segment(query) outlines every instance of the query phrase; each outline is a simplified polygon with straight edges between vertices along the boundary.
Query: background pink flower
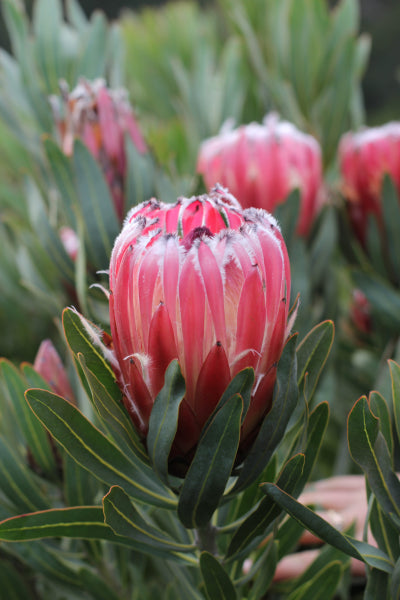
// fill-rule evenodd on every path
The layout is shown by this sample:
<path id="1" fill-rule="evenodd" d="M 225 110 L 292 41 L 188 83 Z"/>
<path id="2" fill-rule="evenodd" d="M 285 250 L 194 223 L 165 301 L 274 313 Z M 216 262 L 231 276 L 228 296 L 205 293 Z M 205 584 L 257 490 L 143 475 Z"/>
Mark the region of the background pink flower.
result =
<path id="1" fill-rule="evenodd" d="M 307 236 L 320 206 L 322 175 L 321 150 L 316 139 L 300 131 L 291 123 L 278 120 L 277 114 L 269 114 L 262 123 L 252 123 L 233 129 L 226 129 L 218 135 L 203 142 L 198 155 L 197 171 L 202 174 L 206 185 L 210 188 L 218 182 L 229 188 L 233 195 L 237 197 L 243 207 L 255 207 L 274 212 L 276 206 L 285 201 L 289 193 L 296 188 L 300 188 L 301 196 L 300 214 L 297 229 L 299 235 Z"/>

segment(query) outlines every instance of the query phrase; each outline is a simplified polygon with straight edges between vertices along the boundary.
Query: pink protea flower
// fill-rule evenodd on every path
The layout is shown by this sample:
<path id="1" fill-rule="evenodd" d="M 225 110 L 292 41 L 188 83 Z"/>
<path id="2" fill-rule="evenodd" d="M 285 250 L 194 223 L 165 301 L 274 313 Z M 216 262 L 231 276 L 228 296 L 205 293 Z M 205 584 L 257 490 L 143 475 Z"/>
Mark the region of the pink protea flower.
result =
<path id="1" fill-rule="evenodd" d="M 125 213 L 124 204 L 124 192 L 126 169 L 126 160 L 124 136 L 129 135 L 135 146 L 140 153 L 145 153 L 147 148 L 134 116 L 133 112 L 127 100 L 126 92 L 122 89 L 114 90 L 107 88 L 105 83 L 101 78 L 92 82 L 82 79 L 71 93 L 64 85 L 62 98 L 51 96 L 51 102 L 60 138 L 60 143 L 65 154 L 72 155 L 74 138 L 80 138 L 99 163 L 104 173 L 112 195 L 117 215 L 121 221 Z"/>
<path id="2" fill-rule="evenodd" d="M 244 367 L 254 367 L 256 377 L 250 407 L 243 425 L 241 443 L 242 447 L 254 436 L 263 417 L 270 409 L 278 361 L 288 334 L 288 305 L 290 294 L 290 271 L 286 248 L 275 219 L 263 210 L 255 209 L 242 210 L 235 198 L 222 188 L 216 188 L 208 195 L 179 199 L 173 206 L 151 200 L 132 209 L 114 246 L 110 264 L 110 320 L 116 375 L 123 392 L 124 402 L 138 431 L 145 439 L 154 399 L 163 386 L 166 368 L 173 359 L 178 359 L 186 384 L 186 395 L 181 405 L 178 428 L 170 458 L 170 467 L 174 471 L 184 472 L 190 462 L 202 428 L 232 378 Z"/>
<path id="3" fill-rule="evenodd" d="M 343 193 L 348 201 L 349 216 L 355 232 L 361 244 L 365 246 L 368 221 L 370 215 L 376 218 L 380 227 L 382 227 L 381 191 L 383 176 L 389 173 L 400 195 L 400 122 L 392 122 L 379 127 L 367 128 L 357 133 L 349 132 L 342 136 L 339 146 L 339 158 Z"/>
<path id="4" fill-rule="evenodd" d="M 33 366 L 37 373 L 39 373 L 55 393 L 65 398 L 74 404 L 76 403 L 74 395 L 64 366 L 58 353 L 51 340 L 46 339 L 41 342 L 35 358 Z"/>
<path id="5" fill-rule="evenodd" d="M 204 141 L 200 148 L 197 164 L 197 170 L 203 177 L 206 185 L 210 188 L 218 182 L 228 188 L 244 207 L 257 207 L 273 212 L 278 205 L 284 202 L 290 192 L 299 187 L 301 194 L 301 204 L 297 231 L 300 236 L 307 236 L 321 204 L 322 167 L 320 146 L 315 138 L 300 131 L 291 123 L 279 120 L 273 113 L 266 116 L 262 124 L 256 123 L 241 126 L 236 129 L 224 129 L 219 135 Z"/>

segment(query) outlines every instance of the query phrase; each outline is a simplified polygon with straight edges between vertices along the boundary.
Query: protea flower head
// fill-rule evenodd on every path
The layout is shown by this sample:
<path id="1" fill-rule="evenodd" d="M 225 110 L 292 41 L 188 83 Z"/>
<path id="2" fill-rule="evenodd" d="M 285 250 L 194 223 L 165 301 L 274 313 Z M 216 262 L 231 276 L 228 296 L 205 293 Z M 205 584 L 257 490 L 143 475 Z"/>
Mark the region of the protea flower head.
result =
<path id="1" fill-rule="evenodd" d="M 301 193 L 301 204 L 297 232 L 300 236 L 307 236 L 321 204 L 322 174 L 321 152 L 319 144 L 315 138 L 298 130 L 293 124 L 285 121 L 279 121 L 276 114 L 272 113 L 265 117 L 263 123 L 252 123 L 240 126 L 236 129 L 224 128 L 219 135 L 205 140 L 201 145 L 198 157 L 197 170 L 202 175 L 206 185 L 210 188 L 218 182 L 229 188 L 231 192 L 240 202 L 243 207 L 258 207 L 273 212 L 278 205 L 284 202 L 290 192 L 298 187 Z"/>
<path id="2" fill-rule="evenodd" d="M 208 195 L 180 199 L 174 204 L 164 204 L 153 199 L 131 210 L 113 248 L 110 265 L 110 320 L 116 375 L 123 393 L 124 402 L 138 431 L 145 440 L 154 399 L 163 386 L 166 368 L 173 359 L 178 359 L 186 384 L 186 394 L 180 408 L 178 428 L 170 456 L 171 472 L 184 473 L 192 457 L 203 426 L 232 378 L 245 367 L 254 367 L 255 382 L 250 406 L 242 428 L 241 447 L 249 443 L 271 405 L 277 364 L 288 334 L 288 306 L 290 294 L 290 271 L 286 248 L 276 221 L 271 215 L 260 209 L 242 209 L 236 199 L 223 188 L 217 187 Z"/>
<path id="3" fill-rule="evenodd" d="M 342 190 L 346 199 L 351 223 L 361 244 L 365 247 L 368 221 L 370 216 L 376 218 L 380 227 L 382 227 L 382 218 L 381 195 L 383 178 L 385 174 L 390 175 L 400 195 L 400 122 L 391 122 L 379 127 L 367 128 L 357 133 L 349 132 L 342 136 L 339 146 L 339 158 L 342 180 Z"/>
<path id="4" fill-rule="evenodd" d="M 76 138 L 81 139 L 99 163 L 107 180 L 114 202 L 115 209 L 121 222 L 125 213 L 124 208 L 124 189 L 126 170 L 125 135 L 129 135 L 140 154 L 147 151 L 146 145 L 127 99 L 127 94 L 124 89 L 109 89 L 101 78 L 91 82 L 83 79 L 70 93 L 65 83 L 62 87 L 63 97 L 51 96 L 51 102 L 55 119 L 59 134 L 61 146 L 65 154 L 71 155 L 73 151 L 73 143 Z"/>

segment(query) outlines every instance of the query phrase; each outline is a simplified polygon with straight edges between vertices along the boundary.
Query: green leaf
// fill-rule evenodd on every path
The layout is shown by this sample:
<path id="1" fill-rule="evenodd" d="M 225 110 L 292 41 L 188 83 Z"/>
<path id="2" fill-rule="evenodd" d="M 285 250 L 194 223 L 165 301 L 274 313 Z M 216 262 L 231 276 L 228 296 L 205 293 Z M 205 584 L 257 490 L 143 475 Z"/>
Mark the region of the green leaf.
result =
<path id="1" fill-rule="evenodd" d="M 206 525 L 217 507 L 231 473 L 239 444 L 241 421 L 243 409 L 243 398 L 236 393 L 218 411 L 211 422 L 202 434 L 193 459 L 185 478 L 181 492 L 178 507 L 178 516 L 186 528 L 201 527 Z"/>
<path id="2" fill-rule="evenodd" d="M 107 353 L 107 349 L 102 342 L 102 331 L 92 323 L 87 320 L 75 310 L 67 307 L 63 312 L 62 320 L 65 336 L 69 346 L 76 359 L 80 353 L 84 356 L 86 367 L 100 382 L 114 399 L 115 401 L 119 402 L 121 398 L 121 393 L 116 383 L 116 377 L 110 365 L 105 358 L 104 354 Z"/>
<path id="3" fill-rule="evenodd" d="M 309 402 L 315 391 L 318 381 L 320 375 L 328 357 L 333 343 L 334 333 L 334 325 L 332 321 L 324 321 L 312 329 L 299 344 L 297 351 L 298 375 L 298 383 L 299 389 L 302 384 L 306 386 L 306 395 Z"/>
<path id="4" fill-rule="evenodd" d="M 391 272 L 397 282 L 400 282 L 400 238 L 398 234 L 400 227 L 400 216 L 399 199 L 395 185 L 389 175 L 385 175 L 382 185 L 382 200 L 383 216 L 385 235 L 385 243 L 388 249 Z"/>
<path id="5" fill-rule="evenodd" d="M 287 600 L 329 600 L 333 598 L 341 579 L 343 570 L 340 561 L 333 561 L 320 570 L 315 576 L 300 587 L 296 586 L 296 589 L 289 595 Z"/>
<path id="6" fill-rule="evenodd" d="M 168 535 L 150 523 L 139 511 L 132 503 L 124 490 L 117 486 L 113 486 L 103 500 L 103 505 L 106 524 L 110 526 L 116 535 L 125 536 L 139 544 L 151 554 L 153 549 L 162 555 L 165 554 L 169 555 L 178 552 L 191 552 L 195 549 L 194 545 L 177 542 Z"/>
<path id="7" fill-rule="evenodd" d="M 36 593 L 30 589 L 31 584 L 28 575 L 26 583 L 20 572 L 7 560 L 3 558 L 0 564 L 0 579 L 1 583 L 0 592 L 0 600 L 34 600 Z"/>
<path id="8" fill-rule="evenodd" d="M 395 565 L 392 576 L 390 587 L 390 597 L 393 599 L 399 599 L 400 597 L 400 558 L 398 558 L 395 564 Z"/>
<path id="9" fill-rule="evenodd" d="M 116 587 L 114 582 L 110 582 L 109 586 L 104 580 L 88 568 L 79 569 L 78 575 L 79 581 L 87 594 L 91 594 L 91 597 L 97 600 L 121 600 L 122 586 L 117 586 L 121 589 L 115 589 Z"/>
<path id="10" fill-rule="evenodd" d="M 378 277 L 368 273 L 359 271 L 353 271 L 353 278 L 355 286 L 361 289 L 367 298 L 371 305 L 374 320 L 392 334 L 400 332 L 400 295 L 392 286 L 388 285 L 386 281 Z"/>
<path id="11" fill-rule="evenodd" d="M 150 468 L 144 463 L 133 457 L 124 455 L 112 442 L 90 423 L 79 410 L 62 398 L 45 390 L 31 389 L 26 392 L 27 401 L 36 415 L 73 459 L 99 479 L 110 485 L 122 485 L 131 496 L 143 502 L 166 508 L 172 508 L 177 505 L 172 494 L 158 482 Z"/>
<path id="12" fill-rule="evenodd" d="M 227 553 L 227 558 L 237 557 L 249 552 L 259 541 L 262 537 L 266 535 L 267 529 L 276 518 L 280 516 L 281 510 L 277 505 L 268 498 L 264 498 L 258 506 L 245 520 L 236 531 L 230 543 Z M 284 466 L 277 481 L 281 487 L 291 493 L 295 490 L 301 477 L 303 471 L 305 459 L 304 454 L 298 454 L 290 459 Z M 261 486 L 262 490 L 266 484 L 262 484 Z"/>
<path id="13" fill-rule="evenodd" d="M 392 522 L 388 515 L 382 509 L 376 499 L 377 498 L 373 498 L 372 506 L 370 511 L 369 522 L 372 534 L 377 543 L 378 547 L 385 551 L 393 562 L 397 557 L 400 556 L 400 547 L 398 529 Z"/>
<path id="14" fill-rule="evenodd" d="M 33 456 L 36 463 L 44 472 L 50 476 L 54 474 L 56 467 L 55 461 L 49 438 L 47 433 L 30 409 L 25 400 L 24 395 L 26 389 L 26 385 L 23 379 L 15 367 L 9 362 L 4 359 L 0 361 L 0 373 L 18 424 L 25 438 L 27 445 Z"/>
<path id="15" fill-rule="evenodd" d="M 33 24 L 35 39 L 35 57 L 45 82 L 48 93 L 57 90 L 59 80 L 63 75 L 63 67 L 61 59 L 60 32 L 62 21 L 62 8 L 59 0 L 37 0 L 34 5 L 33 18 Z"/>
<path id="16" fill-rule="evenodd" d="M 52 509 L 10 518 L 0 523 L 0 540 L 9 542 L 24 541 L 56 537 L 64 537 L 80 539 L 105 540 L 140 550 L 140 546 L 134 543 L 127 536 L 116 535 L 113 531 L 104 521 L 104 515 L 102 507 L 79 507 Z"/>
<path id="17" fill-rule="evenodd" d="M 80 140 L 76 140 L 74 145 L 73 158 L 73 165 L 79 201 L 77 209 L 81 212 L 86 229 L 89 256 L 97 269 L 107 268 L 114 241 L 120 229 L 112 199 L 107 185 L 99 166 L 87 148 Z"/>
<path id="18" fill-rule="evenodd" d="M 104 42 L 108 39 L 107 32 L 107 23 L 103 13 L 98 11 L 93 14 L 89 25 L 85 28 L 84 43 L 80 58 L 75 65 L 75 78 L 84 77 L 90 80 L 105 76 L 107 44 Z"/>
<path id="19" fill-rule="evenodd" d="M 286 344 L 279 362 L 277 372 L 277 380 L 271 409 L 265 417 L 258 434 L 244 462 L 237 482 L 232 493 L 236 493 L 244 489 L 256 480 L 266 466 L 284 435 L 286 428 L 297 402 L 298 397 L 296 353 L 296 336 L 292 336 Z"/>
<path id="20" fill-rule="evenodd" d="M 388 573 L 392 573 L 393 565 L 388 556 L 380 550 L 368 544 L 355 539 L 348 535 L 341 533 L 310 509 L 301 504 L 275 484 L 265 483 L 263 487 L 264 492 L 275 502 L 292 517 L 297 520 L 307 529 L 313 533 L 322 540 L 347 554 L 364 562 L 371 567 L 375 567 Z"/>
<path id="21" fill-rule="evenodd" d="M 28 512 L 36 510 L 43 510 L 48 508 L 49 504 L 43 495 L 39 485 L 39 478 L 36 479 L 33 473 L 21 459 L 11 448 L 3 437 L 0 435 L 0 454 L 1 458 L 0 465 L 0 490 L 13 504 L 19 511 Z"/>
<path id="22" fill-rule="evenodd" d="M 100 493 L 104 494 L 105 490 L 102 489 L 102 484 L 91 474 L 79 464 L 67 453 L 63 451 L 63 488 L 65 503 L 70 506 L 90 506 L 94 504 Z"/>
<path id="23" fill-rule="evenodd" d="M 390 371 L 391 382 L 392 392 L 393 410 L 394 418 L 398 439 L 400 439 L 400 367 L 397 363 L 392 360 L 389 360 L 388 363 Z"/>
<path id="24" fill-rule="evenodd" d="M 156 176 L 155 167 L 152 156 L 148 153 L 143 154 L 138 151 L 131 138 L 127 136 L 125 142 L 127 161 L 126 190 L 126 210 L 149 199 L 155 195 L 154 183 Z"/>
<path id="25" fill-rule="evenodd" d="M 48 165 L 54 179 L 54 182 L 60 194 L 62 201 L 62 207 L 66 214 L 69 224 L 72 228 L 76 228 L 76 218 L 74 212 L 74 206 L 77 206 L 78 202 L 71 159 L 65 155 L 55 141 L 48 137 L 43 142 L 44 147 L 48 161 Z"/>
<path id="26" fill-rule="evenodd" d="M 106 388 L 90 370 L 86 367 L 85 358 L 79 353 L 78 358 L 79 363 L 85 375 L 91 391 L 92 398 L 92 402 L 106 429 L 112 436 L 116 444 L 120 449 L 128 454 L 132 453 L 143 462 L 149 463 L 143 444 L 140 440 L 134 428 L 128 413 L 120 401 L 116 401 Z"/>
<path id="27" fill-rule="evenodd" d="M 372 414 L 366 398 L 362 397 L 357 402 L 348 416 L 348 439 L 350 452 L 355 462 L 361 466 L 365 473 L 369 484 L 378 501 L 384 510 L 388 513 L 394 512 L 398 517 L 400 513 L 400 483 L 392 467 L 391 459 L 385 439 L 379 429 L 379 420 Z"/>
<path id="28" fill-rule="evenodd" d="M 173 441 L 177 430 L 180 405 L 185 395 L 186 388 L 184 379 L 182 375 L 178 361 L 174 359 L 167 368 L 165 375 L 165 382 L 163 387 L 156 398 L 150 415 L 148 435 L 146 440 L 148 453 L 153 465 L 154 470 L 163 482 L 168 484 L 168 459 Z"/>
<path id="29" fill-rule="evenodd" d="M 205 586 L 208 600 L 237 600 L 238 597 L 233 584 L 229 576 L 215 557 L 211 554 L 207 552 L 202 552 L 200 559 L 200 568 Z"/>
<path id="30" fill-rule="evenodd" d="M 392 456 L 393 446 L 393 436 L 391 418 L 389 408 L 386 401 L 380 393 L 372 390 L 369 395 L 369 403 L 371 410 L 375 416 L 379 419 L 380 429 L 386 441 L 389 452 Z M 396 394 L 399 394 L 399 403 L 400 401 L 400 389 L 397 389 Z M 388 361 L 390 367 L 392 361 Z M 400 385 L 400 379 L 397 385 Z"/>
<path id="31" fill-rule="evenodd" d="M 382 598 L 382 600 L 389 600 L 388 594 L 389 586 L 389 578 L 388 573 L 382 571 L 376 568 L 370 570 L 368 575 L 367 582 L 363 597 L 363 600 L 375 600 L 378 598 Z M 391 595 L 390 599 L 393 597 Z"/>

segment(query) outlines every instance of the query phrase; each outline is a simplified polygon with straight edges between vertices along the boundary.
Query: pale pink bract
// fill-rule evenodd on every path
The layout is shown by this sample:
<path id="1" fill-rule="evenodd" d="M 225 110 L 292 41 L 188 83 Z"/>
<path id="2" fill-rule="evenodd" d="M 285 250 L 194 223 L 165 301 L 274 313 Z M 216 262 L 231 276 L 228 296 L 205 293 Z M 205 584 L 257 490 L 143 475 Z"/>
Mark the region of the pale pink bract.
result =
<path id="1" fill-rule="evenodd" d="M 155 398 L 163 385 L 166 368 L 173 359 L 178 359 L 186 384 L 186 394 L 180 409 L 178 428 L 170 458 L 171 470 L 183 473 L 190 462 L 202 428 L 232 378 L 244 367 L 254 367 L 256 377 L 250 407 L 242 428 L 241 449 L 253 439 L 261 420 L 270 408 L 276 375 L 276 367 L 288 334 L 288 312 L 290 292 L 290 269 L 286 248 L 275 219 L 263 210 L 255 209 L 242 210 L 235 198 L 222 188 L 216 188 L 208 195 L 180 199 L 172 205 L 150 200 L 133 209 L 128 215 L 121 233 L 115 243 L 110 262 L 110 310 L 111 332 L 117 379 L 123 392 L 124 402 L 136 427 L 145 440 L 150 414 Z"/>
<path id="2" fill-rule="evenodd" d="M 218 135 L 204 141 L 200 147 L 197 163 L 197 171 L 203 176 L 206 186 L 210 188 L 217 183 L 227 186 L 243 207 L 253 207 L 262 208 L 273 213 L 278 205 L 284 202 L 292 190 L 299 188 L 301 195 L 301 203 L 297 231 L 300 236 L 307 236 L 321 206 L 322 192 L 322 163 L 320 146 L 315 138 L 298 130 L 292 123 L 278 120 L 277 115 L 271 113 L 265 117 L 263 123 L 253 123 L 242 125 L 235 129 L 225 129 Z"/>

